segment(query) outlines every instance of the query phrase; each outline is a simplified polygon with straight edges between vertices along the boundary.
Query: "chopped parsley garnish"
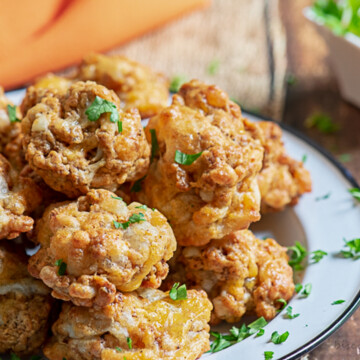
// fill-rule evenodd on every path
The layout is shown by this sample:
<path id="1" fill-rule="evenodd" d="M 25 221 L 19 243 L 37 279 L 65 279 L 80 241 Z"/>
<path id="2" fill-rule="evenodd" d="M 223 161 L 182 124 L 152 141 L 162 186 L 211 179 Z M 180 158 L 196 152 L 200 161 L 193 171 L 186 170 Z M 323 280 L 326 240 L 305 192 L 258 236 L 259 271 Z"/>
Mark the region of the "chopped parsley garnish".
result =
<path id="1" fill-rule="evenodd" d="M 137 206 L 134 208 L 141 209 L 147 210 L 149 208 L 145 205 L 139 205 L 141 206 Z"/>
<path id="2" fill-rule="evenodd" d="M 271 342 L 273 342 L 275 344 L 280 344 L 286 341 L 289 335 L 289 332 L 287 331 L 280 335 L 277 331 L 276 331 L 272 333 L 271 338 Z"/>
<path id="3" fill-rule="evenodd" d="M 298 284 L 295 285 L 295 291 L 297 294 L 300 293 L 303 288 L 303 285 L 298 283 Z"/>
<path id="4" fill-rule="evenodd" d="M 58 266 L 58 275 L 61 276 L 65 275 L 66 271 L 67 265 L 62 259 L 58 259 L 60 260 L 56 260 L 55 265 L 56 266 Z"/>
<path id="5" fill-rule="evenodd" d="M 331 305 L 336 305 L 341 304 L 345 302 L 345 300 L 337 300 L 333 302 L 332 301 Z"/>
<path id="6" fill-rule="evenodd" d="M 183 300 L 187 299 L 187 292 L 186 285 L 184 284 L 180 286 L 179 286 L 180 284 L 179 283 L 175 283 L 169 293 L 169 297 L 173 300 Z"/>
<path id="7" fill-rule="evenodd" d="M 345 246 L 349 249 L 347 250 L 343 250 L 341 251 L 341 255 L 345 258 L 351 258 L 355 260 L 359 259 L 360 257 L 360 238 L 356 238 L 358 239 L 355 239 L 347 241 L 344 238 Z"/>
<path id="8" fill-rule="evenodd" d="M 118 197 L 111 195 L 111 198 L 118 200 L 124 201 L 123 200 L 121 197 Z"/>
<path id="9" fill-rule="evenodd" d="M 130 216 L 128 221 L 123 223 L 117 222 L 118 221 L 113 221 L 113 223 L 116 229 L 122 228 L 120 229 L 126 229 L 128 228 L 130 224 L 137 223 L 139 223 L 143 221 L 146 221 L 145 217 L 143 213 L 135 213 Z"/>
<path id="10" fill-rule="evenodd" d="M 132 349 L 132 339 L 129 337 L 127 337 L 127 344 L 129 349 Z"/>
<path id="11" fill-rule="evenodd" d="M 157 156 L 159 149 L 159 147 L 156 134 L 156 130 L 154 129 L 150 129 L 151 139 L 151 146 L 152 144 L 151 151 L 151 161 L 150 159 L 151 163 L 156 155 Z"/>
<path id="12" fill-rule="evenodd" d="M 287 306 L 287 301 L 285 299 L 281 298 L 274 301 L 277 302 L 281 303 L 281 308 L 277 311 L 280 311 L 285 308 L 286 304 Z"/>
<path id="13" fill-rule="evenodd" d="M 174 161 L 179 164 L 184 165 L 190 165 L 201 156 L 203 152 L 200 152 L 196 154 L 186 154 L 176 149 Z"/>
<path id="14" fill-rule="evenodd" d="M 270 351 L 265 351 L 264 354 L 264 358 L 265 360 L 269 360 L 273 359 L 274 352 Z"/>
<path id="15" fill-rule="evenodd" d="M 12 106 L 8 104 L 7 106 L 8 116 L 9 114 L 9 119 L 11 123 L 16 122 L 21 122 L 21 120 L 17 118 L 16 113 L 16 106 Z"/>
<path id="16" fill-rule="evenodd" d="M 220 61 L 216 59 L 213 59 L 209 64 L 207 68 L 207 73 L 210 75 L 214 75 L 218 72 L 220 64 Z"/>
<path id="17" fill-rule="evenodd" d="M 352 188 L 348 190 L 351 194 L 356 200 L 360 201 L 360 189 L 358 188 Z"/>
<path id="18" fill-rule="evenodd" d="M 288 251 L 291 251 L 289 263 L 289 265 L 293 267 L 294 270 L 303 270 L 304 268 L 303 264 L 302 264 L 304 260 L 307 255 L 307 252 L 305 248 L 300 242 L 296 241 L 294 246 L 288 247 Z"/>
<path id="19" fill-rule="evenodd" d="M 315 128 L 319 131 L 326 134 L 331 134 L 337 132 L 340 128 L 339 124 L 335 123 L 331 117 L 326 114 L 320 113 L 315 113 L 306 119 L 304 125 L 308 128 Z"/>
<path id="20" fill-rule="evenodd" d="M 181 75 L 177 75 L 172 78 L 170 84 L 170 89 L 169 87 L 170 92 L 177 93 L 182 85 L 187 81 L 187 78 L 185 76 Z"/>
<path id="21" fill-rule="evenodd" d="M 301 163 L 302 161 L 303 165 L 307 160 L 307 154 L 304 154 L 302 157 Z"/>
<path id="22" fill-rule="evenodd" d="M 138 180 L 134 182 L 134 183 L 130 190 L 132 192 L 137 192 L 141 191 L 142 187 L 142 181 L 145 179 L 146 175 L 145 176 Z"/>
<path id="23" fill-rule="evenodd" d="M 308 297 L 310 294 L 312 290 L 312 284 L 310 283 L 306 284 L 305 285 L 302 292 L 301 291 L 301 295 L 305 295 L 303 296 Z"/>
<path id="24" fill-rule="evenodd" d="M 236 99 L 232 97 L 230 97 L 230 100 L 239 106 L 241 106 L 240 102 Z"/>
<path id="25" fill-rule="evenodd" d="M 319 261 L 323 259 L 323 257 L 328 255 L 328 253 L 322 250 L 318 250 L 314 251 L 310 254 L 312 255 L 311 260 L 313 260 L 314 263 L 318 263 Z"/>
<path id="26" fill-rule="evenodd" d="M 315 201 L 319 201 L 328 199 L 331 195 L 331 192 L 330 192 L 326 194 L 315 198 Z"/>
<path id="27" fill-rule="evenodd" d="M 339 161 L 343 163 L 345 163 L 350 162 L 352 157 L 351 154 L 345 153 L 344 154 L 340 154 L 338 157 Z"/>
<path id="28" fill-rule="evenodd" d="M 293 308 L 290 306 L 289 305 L 286 309 L 286 316 L 288 319 L 292 319 L 296 318 L 301 314 L 293 314 Z"/>
<path id="29" fill-rule="evenodd" d="M 114 123 L 118 122 L 119 120 L 119 115 L 115 104 L 96 95 L 95 99 L 85 112 L 85 113 L 90 121 L 94 121 L 98 120 L 103 113 L 110 113 L 110 121 Z"/>
<path id="30" fill-rule="evenodd" d="M 122 125 L 122 121 L 119 121 L 117 122 L 118 126 L 118 132 L 121 133 L 122 133 L 123 128 Z"/>
<path id="31" fill-rule="evenodd" d="M 259 337 L 264 335 L 265 331 L 264 329 L 260 329 L 256 335 L 256 337 Z"/>
<path id="32" fill-rule="evenodd" d="M 267 325 L 266 320 L 262 317 L 252 323 L 247 326 L 244 324 L 239 328 L 233 326 L 230 330 L 230 334 L 226 334 L 224 335 L 217 332 L 211 332 L 211 335 L 215 338 L 211 345 L 209 352 L 215 353 L 224 349 L 239 342 L 256 333 L 258 336 L 262 336 L 264 333 L 263 327 Z"/>
<path id="33" fill-rule="evenodd" d="M 117 346 L 116 348 L 115 346 L 116 351 L 118 352 L 122 352 L 122 349 L 121 348 Z"/>

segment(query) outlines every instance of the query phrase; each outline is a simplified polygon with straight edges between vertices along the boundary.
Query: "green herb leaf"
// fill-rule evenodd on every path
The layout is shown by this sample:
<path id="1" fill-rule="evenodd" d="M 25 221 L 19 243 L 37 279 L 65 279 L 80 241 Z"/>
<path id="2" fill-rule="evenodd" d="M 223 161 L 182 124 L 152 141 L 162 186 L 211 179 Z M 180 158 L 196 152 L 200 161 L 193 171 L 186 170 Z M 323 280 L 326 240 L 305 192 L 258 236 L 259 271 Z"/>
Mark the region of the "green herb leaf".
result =
<path id="1" fill-rule="evenodd" d="M 137 193 L 137 192 L 141 191 L 142 187 L 142 181 L 146 178 L 146 174 L 145 176 L 138 180 L 134 182 L 133 186 L 132 186 L 130 191 L 133 192 Z"/>
<path id="2" fill-rule="evenodd" d="M 305 154 L 302 156 L 302 160 L 301 160 L 303 164 L 307 161 L 307 154 Z"/>
<path id="3" fill-rule="evenodd" d="M 264 358 L 265 360 L 269 360 L 273 359 L 274 352 L 270 351 L 265 351 L 264 354 Z"/>
<path id="4" fill-rule="evenodd" d="M 341 304 L 345 302 L 345 300 L 337 300 L 333 302 L 332 301 L 331 305 L 336 305 Z"/>
<path id="5" fill-rule="evenodd" d="M 207 73 L 210 75 L 214 75 L 218 72 L 220 64 L 219 60 L 215 59 L 209 63 L 209 64 L 207 68 Z"/>
<path id="6" fill-rule="evenodd" d="M 325 114 L 321 113 L 315 113 L 306 119 L 304 125 L 308 128 L 315 128 L 319 131 L 326 134 L 331 134 L 336 132 L 339 131 L 340 127 L 338 124 L 333 121 L 331 117 Z"/>
<path id="7" fill-rule="evenodd" d="M 295 285 L 295 292 L 297 293 L 301 292 L 302 288 L 303 290 L 303 285 L 298 283 L 298 284 Z"/>
<path id="8" fill-rule="evenodd" d="M 293 313 L 293 308 L 290 306 L 289 305 L 286 309 L 286 317 L 290 319 L 298 318 L 297 317 L 301 314 L 293 314 L 292 311 Z"/>
<path id="9" fill-rule="evenodd" d="M 313 284 L 309 283 L 305 285 L 303 290 L 301 294 L 305 296 L 306 297 L 308 297 L 310 294 L 312 290 L 312 285 Z"/>
<path id="10" fill-rule="evenodd" d="M 8 116 L 9 114 L 9 119 L 11 123 L 16 122 L 21 122 L 21 120 L 17 118 L 16 113 L 16 106 L 12 106 L 8 104 L 7 106 Z"/>
<path id="11" fill-rule="evenodd" d="M 260 329 L 256 335 L 256 337 L 259 337 L 264 335 L 265 331 L 264 329 Z"/>
<path id="12" fill-rule="evenodd" d="M 353 188 L 348 190 L 351 194 L 356 200 L 360 201 L 360 189 L 358 188 Z"/>
<path id="13" fill-rule="evenodd" d="M 147 206 L 143 204 L 144 205 L 137 206 L 134 208 L 141 209 L 147 210 L 149 208 Z"/>
<path id="14" fill-rule="evenodd" d="M 277 311 L 280 311 L 286 307 L 287 303 L 287 301 L 285 299 L 281 298 L 274 301 L 277 302 L 281 303 L 281 308 Z"/>
<path id="15" fill-rule="evenodd" d="M 85 113 L 90 121 L 94 121 L 98 120 L 103 113 L 110 113 L 110 121 L 114 123 L 118 122 L 119 120 L 119 116 L 118 111 L 115 104 L 96 95 L 95 99 L 85 112 Z"/>
<path id="16" fill-rule="evenodd" d="M 132 349 L 132 339 L 129 337 L 127 337 L 127 344 L 129 349 Z"/>
<path id="17" fill-rule="evenodd" d="M 280 335 L 277 331 L 276 331 L 272 333 L 271 337 L 271 341 L 275 344 L 280 344 L 286 341 L 289 335 L 289 332 L 287 331 Z"/>
<path id="18" fill-rule="evenodd" d="M 187 77 L 186 77 L 182 75 L 177 75 L 172 78 L 170 84 L 170 92 L 175 93 L 177 93 L 182 85 L 187 81 Z"/>
<path id="19" fill-rule="evenodd" d="M 111 198 L 118 200 L 124 201 L 123 200 L 121 197 L 118 197 L 111 195 Z"/>
<path id="20" fill-rule="evenodd" d="M 292 252 L 291 253 L 290 256 L 289 265 L 293 267 L 294 270 L 299 271 L 297 270 L 302 270 L 304 269 L 303 262 L 307 255 L 307 252 L 305 248 L 302 244 L 297 241 L 296 241 L 294 246 L 288 247 L 288 251 Z"/>
<path id="21" fill-rule="evenodd" d="M 184 284 L 180 286 L 179 286 L 180 284 L 179 283 L 175 283 L 169 293 L 169 297 L 173 300 L 183 300 L 187 299 L 187 292 L 186 285 Z"/>
<path id="22" fill-rule="evenodd" d="M 118 132 L 121 133 L 122 133 L 123 127 L 122 128 L 123 124 L 122 121 L 119 121 L 117 122 L 118 126 Z"/>
<path id="23" fill-rule="evenodd" d="M 116 348 L 115 346 L 116 351 L 118 352 L 122 352 L 122 349 L 121 348 L 117 346 Z"/>
<path id="24" fill-rule="evenodd" d="M 356 260 L 360 258 L 360 238 L 359 238 L 348 241 L 347 242 L 344 238 L 345 246 L 345 247 L 349 249 L 347 250 L 343 250 L 341 251 L 341 255 L 345 258 L 351 258 L 354 260 Z"/>
<path id="25" fill-rule="evenodd" d="M 331 192 L 330 192 L 326 194 L 315 198 L 315 201 L 319 201 L 328 199 L 331 195 Z"/>
<path id="26" fill-rule="evenodd" d="M 131 224 L 135 223 L 139 223 L 143 221 L 146 221 L 146 219 L 143 213 L 134 213 L 136 214 L 132 214 L 129 218 L 129 220 L 123 223 L 117 222 L 118 221 L 113 221 L 113 223 L 116 229 L 120 229 L 119 228 L 123 229 L 127 229 L 130 225 Z"/>
<path id="27" fill-rule="evenodd" d="M 174 161 L 179 164 L 184 165 L 190 165 L 201 156 L 203 152 L 200 152 L 196 154 L 185 154 L 178 150 L 177 149 L 175 153 L 175 157 Z"/>
<path id="28" fill-rule="evenodd" d="M 156 155 L 157 157 L 159 151 L 159 147 L 156 134 L 156 130 L 154 129 L 150 129 L 151 139 L 151 145 L 152 143 L 151 152 L 151 164 L 153 160 Z"/>
<path id="29" fill-rule="evenodd" d="M 58 266 L 58 275 L 61 276 L 65 275 L 66 271 L 67 265 L 62 259 L 60 259 L 55 262 L 55 266 Z"/>
<path id="30" fill-rule="evenodd" d="M 328 253 L 322 250 L 316 250 L 311 253 L 311 261 L 312 259 L 314 263 L 318 263 L 319 261 L 323 259 L 323 257 L 328 255 Z"/>

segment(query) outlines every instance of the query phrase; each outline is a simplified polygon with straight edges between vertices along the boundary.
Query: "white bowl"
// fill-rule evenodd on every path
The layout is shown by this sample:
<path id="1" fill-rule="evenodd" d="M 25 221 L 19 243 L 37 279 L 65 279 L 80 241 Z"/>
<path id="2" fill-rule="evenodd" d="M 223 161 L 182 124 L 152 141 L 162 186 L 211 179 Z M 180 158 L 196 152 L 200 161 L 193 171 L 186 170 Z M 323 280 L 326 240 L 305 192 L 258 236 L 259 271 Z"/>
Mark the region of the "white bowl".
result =
<path id="1" fill-rule="evenodd" d="M 348 33 L 344 36 L 337 36 L 317 18 L 312 9 L 308 7 L 304 11 L 304 16 L 315 25 L 318 31 L 323 37 L 328 45 L 330 56 L 334 71 L 336 73 L 341 93 L 344 99 L 358 107 L 360 107 L 360 38 L 352 33 Z"/>

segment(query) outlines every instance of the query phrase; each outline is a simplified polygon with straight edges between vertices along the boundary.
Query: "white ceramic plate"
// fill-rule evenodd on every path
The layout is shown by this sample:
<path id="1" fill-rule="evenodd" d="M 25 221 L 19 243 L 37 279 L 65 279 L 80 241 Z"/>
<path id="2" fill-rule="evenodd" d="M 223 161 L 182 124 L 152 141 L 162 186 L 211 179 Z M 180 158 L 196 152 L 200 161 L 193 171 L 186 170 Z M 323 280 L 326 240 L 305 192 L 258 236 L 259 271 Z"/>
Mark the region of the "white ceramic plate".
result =
<path id="1" fill-rule="evenodd" d="M 254 225 L 252 229 L 259 235 L 270 234 L 284 246 L 289 246 L 299 241 L 306 246 L 309 252 L 321 249 L 330 254 L 317 264 L 310 264 L 304 273 L 303 284 L 312 283 L 312 292 L 308 298 L 302 298 L 297 295 L 289 302 L 295 313 L 300 313 L 300 317 L 290 320 L 284 318 L 284 312 L 281 313 L 265 327 L 265 335 L 257 338 L 251 337 L 231 347 L 214 354 L 205 354 L 201 359 L 217 360 L 242 359 L 251 360 L 264 359 L 264 351 L 274 351 L 274 359 L 295 359 L 311 350 L 318 345 L 345 322 L 360 304 L 360 260 L 345 259 L 337 256 L 343 247 L 343 238 L 348 240 L 360 237 L 360 203 L 356 203 L 347 190 L 353 187 L 359 187 L 349 173 L 322 149 L 287 126 L 283 126 L 285 147 L 291 156 L 299 160 L 306 154 L 306 167 L 311 173 L 313 184 L 313 192 L 302 197 L 298 205 L 283 212 L 264 216 L 260 223 Z M 276 345 L 269 342 L 271 335 L 275 330 L 281 333 L 289 331 L 290 335 L 285 343 Z M 9 97 L 17 104 L 23 96 L 23 91 L 8 93 Z M 315 199 L 331 192 L 327 199 L 318 201 Z M 346 301 L 339 305 L 331 305 L 332 302 L 341 299 Z M 249 118 L 256 121 L 263 119 L 249 114 Z M 232 326 L 222 325 L 219 330 L 225 331 Z"/>

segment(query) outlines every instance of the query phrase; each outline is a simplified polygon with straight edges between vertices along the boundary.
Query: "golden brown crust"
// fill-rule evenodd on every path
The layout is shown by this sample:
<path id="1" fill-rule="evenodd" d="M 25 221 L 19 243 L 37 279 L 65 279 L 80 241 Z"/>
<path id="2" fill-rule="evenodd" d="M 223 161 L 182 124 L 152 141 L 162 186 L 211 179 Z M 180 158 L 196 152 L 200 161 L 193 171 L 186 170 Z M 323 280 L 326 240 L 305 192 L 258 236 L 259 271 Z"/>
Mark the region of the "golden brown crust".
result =
<path id="1" fill-rule="evenodd" d="M 263 213 L 282 210 L 288 205 L 296 205 L 301 195 L 311 191 L 311 181 L 310 174 L 305 168 L 302 162 L 296 160 L 287 155 L 282 140 L 282 132 L 280 127 L 276 123 L 266 121 L 257 123 L 263 132 L 263 145 L 265 150 L 264 163 L 263 167 L 258 177 L 258 181 L 262 199 L 261 212 Z"/>
<path id="2" fill-rule="evenodd" d="M 27 232 L 31 230 L 34 222 L 32 218 L 26 215 L 34 211 L 41 201 L 41 192 L 32 179 L 24 176 L 20 176 L 19 174 L 4 157 L 0 153 L 0 239 L 12 239 L 17 237 L 21 233 Z"/>
<path id="3" fill-rule="evenodd" d="M 251 222 L 259 220 L 260 197 L 256 177 L 262 165 L 263 149 L 259 141 L 253 139 L 247 132 L 239 107 L 230 101 L 227 95 L 215 86 L 209 86 L 194 80 L 182 87 L 178 95 L 174 96 L 172 105 L 150 120 L 146 130 L 150 142 L 150 129 L 155 129 L 159 148 L 159 157 L 155 158 L 143 183 L 142 190 L 138 195 L 140 201 L 158 209 L 169 219 L 179 244 L 201 246 L 215 238 L 220 238 L 233 231 L 247 228 Z M 174 161 L 176 149 L 186 154 L 203 153 L 200 157 L 190 165 L 180 165 Z"/>
<path id="4" fill-rule="evenodd" d="M 65 303 L 59 318 L 52 327 L 54 336 L 44 349 L 45 355 L 51 360 L 61 360 L 65 357 L 69 360 L 127 360 L 173 359 L 194 360 L 198 358 L 209 349 L 209 328 L 208 323 L 212 306 L 204 292 L 192 290 L 188 291 L 188 300 L 171 301 L 168 293 L 164 293 L 158 290 L 149 289 L 127 294 L 118 294 L 114 303 L 100 310 L 91 308 L 77 307 Z M 132 341 L 132 349 L 130 350 L 127 343 L 128 336 Z M 116 347 L 123 350 L 117 352 Z"/>
<path id="5" fill-rule="evenodd" d="M 79 79 L 84 81 L 89 80 L 94 81 L 115 91 L 122 102 L 122 108 L 129 109 L 135 107 L 139 110 L 141 117 L 145 118 L 153 116 L 168 104 L 169 92 L 169 85 L 168 81 L 163 74 L 157 73 L 146 66 L 138 63 L 123 56 L 109 56 L 98 54 L 92 54 L 85 56 L 76 76 Z"/>
<path id="6" fill-rule="evenodd" d="M 164 287 L 169 288 L 175 281 L 185 281 L 191 287 L 204 289 L 208 294 L 214 306 L 212 317 L 212 323 L 217 323 L 222 320 L 229 322 L 238 322 L 246 312 L 254 312 L 259 316 L 263 316 L 268 320 L 272 319 L 282 304 L 276 301 L 281 298 L 288 300 L 292 297 L 294 290 L 293 276 L 292 270 L 288 263 L 286 249 L 277 244 L 274 239 L 258 240 L 249 230 L 243 230 L 231 234 L 219 240 L 213 240 L 204 247 L 188 247 L 180 248 L 176 255 L 176 261 L 172 262 L 172 269 Z"/>
<path id="7" fill-rule="evenodd" d="M 0 246 L 0 349 L 0 353 L 11 351 L 19 355 L 30 354 L 37 350 L 44 342 L 47 334 L 48 324 L 48 319 L 52 303 L 48 288 L 42 282 L 31 277 L 27 271 L 26 267 L 27 263 L 27 258 L 20 248 L 13 247 L 8 244 Z"/>
<path id="8" fill-rule="evenodd" d="M 102 86 L 91 82 L 78 82 L 73 84 L 65 95 L 48 92 L 42 100 L 28 111 L 22 123 L 24 134 L 23 144 L 26 149 L 26 158 L 31 166 L 44 180 L 53 189 L 64 193 L 71 198 L 86 193 L 91 188 L 104 188 L 115 190 L 126 181 L 134 181 L 144 176 L 149 164 L 149 146 L 146 140 L 138 113 L 135 109 L 124 113 L 119 108 L 120 104 L 116 94 Z M 103 113 L 97 121 L 90 121 L 85 114 L 86 110 L 94 100 L 96 96 L 109 101 L 116 105 L 119 113 L 119 119 L 122 123 L 122 132 L 118 132 L 118 124 L 109 120 L 110 113 Z"/>
<path id="9" fill-rule="evenodd" d="M 171 258 L 176 247 L 176 243 L 172 230 L 164 216 L 156 210 L 152 210 L 137 203 L 133 203 L 128 206 L 121 200 L 115 199 L 116 195 L 106 190 L 91 190 L 86 196 L 80 197 L 77 201 L 54 204 L 48 208 L 37 226 L 38 241 L 41 245 L 41 249 L 30 259 L 29 270 L 32 275 L 43 280 L 47 285 L 53 289 L 52 296 L 67 301 L 72 300 L 76 305 L 87 306 L 105 306 L 114 300 L 116 288 L 121 291 L 132 291 L 139 287 L 144 279 L 147 287 L 158 287 L 168 271 L 167 261 Z M 130 223 L 126 229 L 116 228 L 114 222 L 125 223 L 135 215 L 144 217 L 144 221 Z M 67 264 L 66 274 L 59 275 L 55 262 L 60 259 Z"/>

